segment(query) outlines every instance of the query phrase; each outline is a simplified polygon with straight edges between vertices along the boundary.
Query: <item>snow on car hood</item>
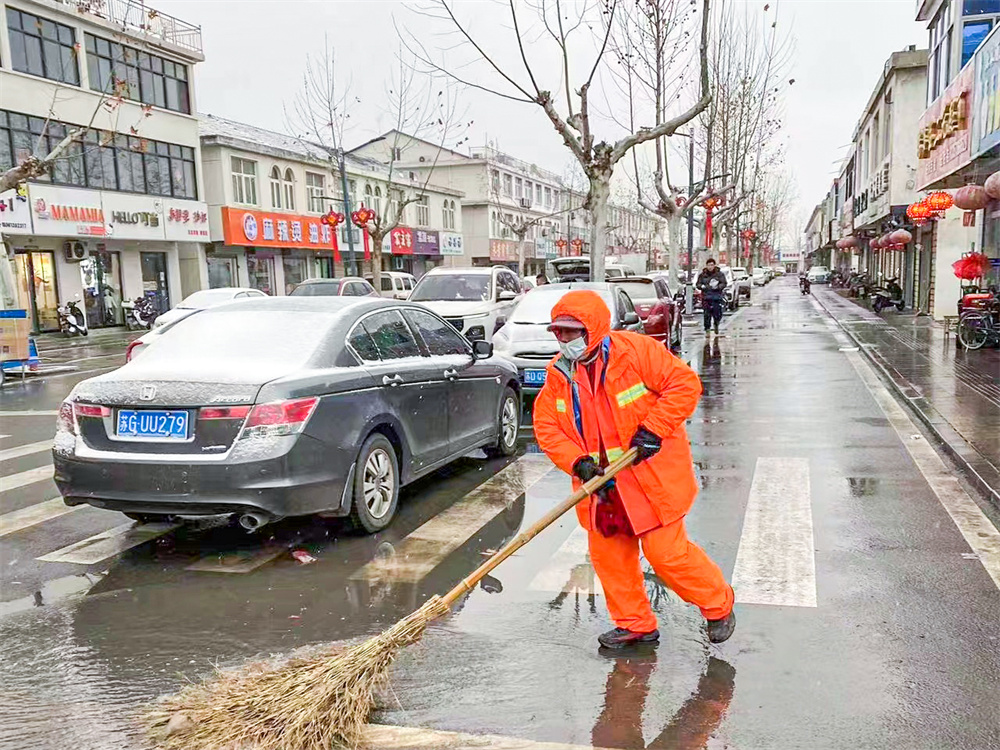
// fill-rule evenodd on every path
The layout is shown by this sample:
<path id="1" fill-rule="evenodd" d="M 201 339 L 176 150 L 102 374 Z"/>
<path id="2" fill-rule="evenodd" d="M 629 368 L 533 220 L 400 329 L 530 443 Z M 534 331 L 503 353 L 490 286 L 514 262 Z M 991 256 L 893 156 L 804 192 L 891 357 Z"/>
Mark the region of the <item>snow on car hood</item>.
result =
<path id="1" fill-rule="evenodd" d="M 494 336 L 494 343 L 501 353 L 516 356 L 520 353 L 526 352 L 537 353 L 551 353 L 553 356 L 559 352 L 558 342 L 553 334 L 547 330 L 547 324 L 522 324 L 508 323 Z"/>
<path id="2" fill-rule="evenodd" d="M 417 303 L 426 307 L 439 315 L 446 317 L 462 317 L 490 313 L 494 308 L 494 303 L 481 301 L 468 301 L 441 300 L 437 301 L 421 301 Z"/>

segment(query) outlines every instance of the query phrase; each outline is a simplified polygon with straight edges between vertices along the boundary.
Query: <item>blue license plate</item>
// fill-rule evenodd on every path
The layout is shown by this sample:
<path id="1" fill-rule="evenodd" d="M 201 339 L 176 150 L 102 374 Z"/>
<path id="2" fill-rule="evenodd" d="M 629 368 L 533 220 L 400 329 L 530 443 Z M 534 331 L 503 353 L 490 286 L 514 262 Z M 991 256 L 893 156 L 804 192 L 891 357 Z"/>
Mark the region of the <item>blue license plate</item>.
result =
<path id="1" fill-rule="evenodd" d="M 183 410 L 119 410 L 117 414 L 116 434 L 120 438 L 166 440 L 184 440 L 188 439 L 189 413 Z"/>
<path id="2" fill-rule="evenodd" d="M 539 370 L 524 370 L 524 385 L 544 385 L 546 378 L 546 370 L 543 369 Z"/>

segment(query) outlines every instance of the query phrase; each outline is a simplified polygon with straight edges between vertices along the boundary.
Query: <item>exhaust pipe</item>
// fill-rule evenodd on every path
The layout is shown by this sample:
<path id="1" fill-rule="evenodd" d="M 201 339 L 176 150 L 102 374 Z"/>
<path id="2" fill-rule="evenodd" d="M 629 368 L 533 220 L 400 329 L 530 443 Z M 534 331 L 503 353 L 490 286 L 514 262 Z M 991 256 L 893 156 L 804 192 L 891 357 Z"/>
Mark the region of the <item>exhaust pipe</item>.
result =
<path id="1" fill-rule="evenodd" d="M 248 531 L 255 531 L 272 521 L 272 518 L 265 514 L 254 512 L 243 513 L 239 518 L 239 525 L 244 529 Z"/>

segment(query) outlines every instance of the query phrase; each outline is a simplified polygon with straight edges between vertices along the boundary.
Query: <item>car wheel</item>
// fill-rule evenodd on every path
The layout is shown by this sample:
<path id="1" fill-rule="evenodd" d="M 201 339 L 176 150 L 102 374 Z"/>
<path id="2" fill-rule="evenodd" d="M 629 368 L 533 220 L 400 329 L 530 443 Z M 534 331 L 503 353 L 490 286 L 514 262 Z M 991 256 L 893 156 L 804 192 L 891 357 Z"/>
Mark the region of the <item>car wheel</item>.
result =
<path id="1" fill-rule="evenodd" d="M 375 533 L 387 527 L 394 517 L 398 506 L 399 480 L 398 462 L 394 448 L 387 438 L 380 433 L 374 433 L 365 441 L 359 454 L 354 479 L 354 496 L 351 513 L 351 520 L 353 524 L 369 533 Z"/>
<path id="2" fill-rule="evenodd" d="M 673 340 L 670 348 L 675 351 L 680 351 L 682 347 L 682 330 L 680 326 L 676 326 L 674 331 Z"/>
<path id="3" fill-rule="evenodd" d="M 496 443 L 485 450 L 489 457 L 505 457 L 513 455 L 516 450 L 521 415 L 520 402 L 514 390 L 508 386 L 505 390 L 501 403 L 498 426 L 498 438 Z"/>

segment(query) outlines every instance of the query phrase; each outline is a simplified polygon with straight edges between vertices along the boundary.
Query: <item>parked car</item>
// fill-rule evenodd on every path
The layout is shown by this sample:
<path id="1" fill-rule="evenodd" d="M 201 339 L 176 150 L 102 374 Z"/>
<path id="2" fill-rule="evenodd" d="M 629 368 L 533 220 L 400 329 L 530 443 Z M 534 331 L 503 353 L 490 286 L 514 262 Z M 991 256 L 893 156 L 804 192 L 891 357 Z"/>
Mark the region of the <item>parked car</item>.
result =
<path id="1" fill-rule="evenodd" d="M 754 286 L 763 286 L 767 284 L 768 280 L 766 269 L 759 267 L 754 267 L 753 270 L 752 280 Z"/>
<path id="2" fill-rule="evenodd" d="M 679 348 L 681 344 L 682 328 L 682 320 L 679 308 L 665 279 L 661 278 L 631 277 L 626 279 L 612 281 L 614 286 L 625 291 L 633 303 L 636 311 L 642 321 L 644 333 L 657 339 L 673 349 Z"/>
<path id="3" fill-rule="evenodd" d="M 380 296 L 394 299 L 403 300 L 408 299 L 416 283 L 415 277 L 411 274 L 403 272 L 387 271 L 383 271 L 381 275 L 380 285 L 381 289 Z M 374 286 L 373 276 L 367 276 L 365 281 Z"/>
<path id="4" fill-rule="evenodd" d="M 559 353 L 559 346 L 555 336 L 546 329 L 551 322 L 551 311 L 558 300 L 571 290 L 586 289 L 596 291 L 604 299 L 612 313 L 612 329 L 642 332 L 642 321 L 627 293 L 616 284 L 606 283 L 574 282 L 553 284 L 537 287 L 524 296 L 512 312 L 507 322 L 494 337 L 496 352 L 510 361 L 517 367 L 518 375 L 525 395 L 534 395 L 541 389 L 545 379 L 545 368 L 550 360 Z"/>
<path id="5" fill-rule="evenodd" d="M 587 282 L 591 281 L 590 272 L 590 257 L 586 255 L 552 259 L 554 260 L 549 261 L 559 282 L 565 283 L 578 281 Z M 629 276 L 637 276 L 632 269 L 620 264 L 610 263 L 605 265 L 605 274 L 607 280 Z"/>
<path id="6" fill-rule="evenodd" d="M 201 310 L 238 299 L 268 296 L 263 292 L 251 288 L 226 287 L 202 290 L 191 294 L 170 310 L 157 316 L 152 325 L 153 330 L 173 324 Z"/>
<path id="7" fill-rule="evenodd" d="M 737 298 L 750 300 L 753 281 L 745 268 L 737 266 L 732 268 L 732 276 L 733 284 L 737 292 Z"/>
<path id="8" fill-rule="evenodd" d="M 820 283 L 818 284 L 828 283 L 830 274 L 829 269 L 824 266 L 812 266 L 807 273 L 807 277 L 811 283 Z"/>
<path id="9" fill-rule="evenodd" d="M 295 286 L 289 296 L 299 297 L 314 296 L 379 296 L 372 285 L 364 279 L 359 277 L 345 277 L 341 279 L 328 279 L 322 278 L 308 279 Z"/>
<path id="10" fill-rule="evenodd" d="M 443 317 L 470 340 L 492 340 L 493 335 L 506 321 L 509 314 L 523 294 L 520 281 L 512 271 L 505 267 L 487 268 L 434 268 L 420 279 L 410 296 L 410 301 L 418 302 Z"/>
<path id="11" fill-rule="evenodd" d="M 54 447 L 55 482 L 67 503 L 121 511 L 134 520 L 149 521 L 180 515 L 236 515 L 244 528 L 253 529 L 281 517 L 309 515 L 348 516 L 370 533 L 387 527 L 396 512 L 400 487 L 479 447 L 502 456 L 515 451 L 520 414 L 520 386 L 515 368 L 484 341 L 470 343 L 440 317 L 418 305 L 378 298 L 344 297 L 284 297 L 248 300 L 208 309 L 173 326 L 143 356 L 110 373 L 79 383 L 60 408 Z"/>

